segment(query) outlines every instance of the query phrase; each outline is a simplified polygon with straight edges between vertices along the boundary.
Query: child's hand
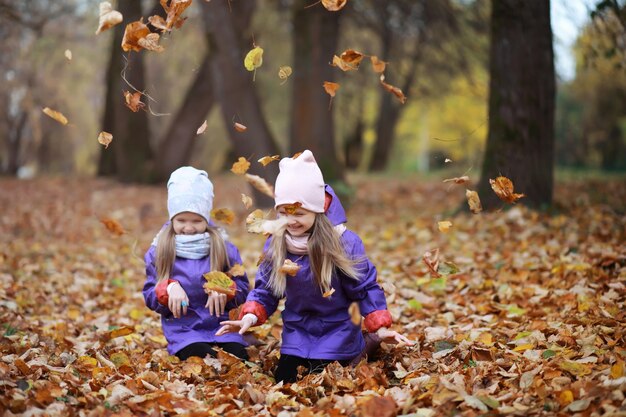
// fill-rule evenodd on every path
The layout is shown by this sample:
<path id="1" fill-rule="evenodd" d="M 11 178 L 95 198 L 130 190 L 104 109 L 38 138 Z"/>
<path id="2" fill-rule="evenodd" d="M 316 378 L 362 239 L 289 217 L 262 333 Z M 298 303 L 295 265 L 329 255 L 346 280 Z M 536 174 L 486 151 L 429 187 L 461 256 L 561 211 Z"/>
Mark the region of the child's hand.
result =
<path id="1" fill-rule="evenodd" d="M 175 283 L 170 289 L 168 293 L 168 306 L 170 310 L 173 314 L 175 318 L 181 318 L 181 312 L 183 316 L 187 314 L 187 308 L 189 304 L 189 300 L 186 293 L 182 287 L 179 283 Z"/>
<path id="2" fill-rule="evenodd" d="M 220 323 L 223 326 L 216 332 L 216 336 L 220 336 L 227 333 L 236 331 L 238 330 L 239 334 L 243 334 L 259 320 L 254 314 L 249 313 L 245 314 L 241 320 L 224 321 Z"/>
<path id="3" fill-rule="evenodd" d="M 383 342 L 388 343 L 394 343 L 392 344 L 402 343 L 410 346 L 414 344 L 414 342 L 397 332 L 383 327 L 379 329 L 376 333 L 381 338 Z"/>
<path id="4" fill-rule="evenodd" d="M 219 316 L 224 314 L 226 304 L 227 300 L 227 295 L 216 291 L 210 291 L 205 307 L 208 308 L 211 315 Z"/>

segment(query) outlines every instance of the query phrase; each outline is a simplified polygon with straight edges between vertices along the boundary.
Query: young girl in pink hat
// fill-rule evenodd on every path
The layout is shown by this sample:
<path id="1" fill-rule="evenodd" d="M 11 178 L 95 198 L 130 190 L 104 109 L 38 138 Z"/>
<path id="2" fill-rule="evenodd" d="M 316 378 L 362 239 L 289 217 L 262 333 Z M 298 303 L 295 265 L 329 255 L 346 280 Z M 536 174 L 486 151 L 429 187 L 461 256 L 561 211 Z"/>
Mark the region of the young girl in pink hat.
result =
<path id="1" fill-rule="evenodd" d="M 257 273 L 255 287 L 248 295 L 246 303 L 241 308 L 239 320 L 222 322 L 222 327 L 216 334 L 224 334 L 238 330 L 241 335 L 252 326 L 262 324 L 276 309 L 280 299 L 285 298 L 285 306 L 282 315 L 283 324 L 281 354 L 275 374 L 276 381 L 292 382 L 297 379 L 298 367 L 302 366 L 309 372 L 320 370 L 327 364 L 334 361 L 346 364 L 360 355 L 366 345 L 360 326 L 350 320 L 349 306 L 356 301 L 363 316 L 365 328 L 387 342 L 414 344 L 402 335 L 387 328 L 393 323 L 387 308 L 384 294 L 377 282 L 376 268 L 367 258 L 361 238 L 345 227 L 345 211 L 331 188 L 327 186 L 312 153 L 308 150 L 296 157 L 282 159 L 275 187 L 275 207 L 279 216 L 288 219 L 284 233 L 269 237 L 264 248 L 264 258 Z M 287 259 L 300 267 L 294 276 L 286 275 L 281 268 Z"/>

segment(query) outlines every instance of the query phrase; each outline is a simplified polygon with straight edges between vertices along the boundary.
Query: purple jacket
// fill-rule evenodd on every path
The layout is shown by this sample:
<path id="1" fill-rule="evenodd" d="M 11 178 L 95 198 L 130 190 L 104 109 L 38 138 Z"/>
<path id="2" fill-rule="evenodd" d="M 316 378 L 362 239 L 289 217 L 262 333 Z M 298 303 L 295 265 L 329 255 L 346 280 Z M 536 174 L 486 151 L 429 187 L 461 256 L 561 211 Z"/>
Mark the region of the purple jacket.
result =
<path id="1" fill-rule="evenodd" d="M 388 316 L 384 293 L 378 284 L 376 268 L 367 258 L 362 241 L 353 231 L 346 230 L 340 238 L 348 257 L 362 261 L 355 266 L 361 279 L 355 280 L 336 271 L 331 284 L 335 291 L 330 297 L 324 298 L 316 283 L 310 267 L 308 255 L 299 256 L 287 252 L 287 258 L 301 266 L 296 276 L 287 276 L 285 308 L 282 314 L 283 324 L 281 352 L 309 359 L 348 360 L 357 356 L 363 349 L 365 345 L 360 326 L 356 326 L 351 322 L 348 310 L 352 302 L 357 302 L 363 317 L 377 311 L 384 311 Z M 256 302 L 261 305 L 268 317 L 276 310 L 279 300 L 269 289 L 270 266 L 262 263 L 257 273 L 255 287 L 248 296 L 242 313 L 253 312 Z M 327 191 L 333 198 L 327 214 L 332 223 L 336 225 L 346 221 L 345 211 L 333 191 L 327 185 Z M 271 236 L 266 243 L 265 251 L 271 240 Z"/>
<path id="2" fill-rule="evenodd" d="M 161 322 L 164 335 L 168 342 L 168 352 L 173 355 L 185 347 L 193 343 L 200 342 L 214 343 L 235 342 L 248 346 L 242 336 L 237 333 L 229 333 L 219 337 L 214 334 L 220 327 L 220 322 L 228 319 L 228 311 L 243 303 L 248 295 L 249 287 L 247 275 L 232 278 L 238 287 L 235 297 L 227 303 L 225 315 L 217 317 L 209 314 L 209 310 L 205 306 L 208 297 L 203 288 L 205 281 L 203 274 L 210 271 L 210 263 L 209 256 L 198 260 L 176 257 L 172 270 L 171 279 L 178 281 L 186 292 L 189 299 L 187 314 L 178 319 L 174 318 L 168 307 L 159 303 L 155 289 L 157 282 L 155 260 L 156 247 L 152 245 L 145 255 L 146 273 L 146 279 L 143 289 L 143 295 L 147 307 L 161 315 Z M 227 255 L 231 265 L 243 264 L 238 249 L 226 240 Z"/>

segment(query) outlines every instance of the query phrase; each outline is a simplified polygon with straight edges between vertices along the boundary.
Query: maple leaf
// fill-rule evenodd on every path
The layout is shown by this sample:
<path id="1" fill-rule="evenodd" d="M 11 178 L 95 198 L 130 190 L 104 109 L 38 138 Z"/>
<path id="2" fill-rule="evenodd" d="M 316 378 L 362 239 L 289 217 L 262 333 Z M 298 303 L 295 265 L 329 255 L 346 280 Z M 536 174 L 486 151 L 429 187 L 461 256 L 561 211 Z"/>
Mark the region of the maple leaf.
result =
<path id="1" fill-rule="evenodd" d="M 250 163 L 247 159 L 243 157 L 239 157 L 238 161 L 234 163 L 230 171 L 238 175 L 242 175 L 246 173 L 250 167 Z"/>
<path id="2" fill-rule="evenodd" d="M 466 199 L 467 199 L 470 210 L 472 213 L 476 214 L 482 211 L 482 206 L 477 192 L 467 189 L 466 192 Z"/>
<path id="3" fill-rule="evenodd" d="M 450 182 L 454 182 L 456 184 L 464 184 L 468 182 L 469 182 L 470 179 L 469 176 L 462 176 L 460 177 L 456 177 L 448 179 L 443 180 L 444 183 Z"/>
<path id="4" fill-rule="evenodd" d="M 109 231 L 114 234 L 119 236 L 124 234 L 126 232 L 119 222 L 113 219 L 109 218 L 101 218 L 100 221 L 107 229 Z"/>
<path id="5" fill-rule="evenodd" d="M 297 264 L 288 259 L 285 259 L 284 263 L 280 269 L 280 272 L 291 276 L 295 276 L 298 272 L 301 266 Z"/>
<path id="6" fill-rule="evenodd" d="M 141 100 L 142 93 L 140 92 L 131 93 L 128 91 L 124 91 L 125 104 L 131 111 L 136 112 L 145 107 L 145 104 Z"/>
<path id="7" fill-rule="evenodd" d="M 386 62 L 385 62 L 381 60 L 376 56 L 370 56 L 370 58 L 372 66 L 373 71 L 377 73 L 383 73 L 386 67 Z"/>
<path id="8" fill-rule="evenodd" d="M 262 178 L 256 175 L 246 173 L 245 176 L 247 181 L 255 188 L 262 193 L 274 199 L 274 192 L 273 187 L 269 184 Z"/>
<path id="9" fill-rule="evenodd" d="M 404 105 L 407 100 L 407 98 L 399 88 L 384 82 L 385 78 L 385 76 L 381 74 L 380 78 L 380 82 L 384 89 L 390 92 L 397 97 L 399 101 Z"/>
<path id="10" fill-rule="evenodd" d="M 253 206 L 253 201 L 251 197 L 247 196 L 247 195 L 242 193 L 241 196 L 242 202 L 247 210 L 248 209 Z"/>
<path id="11" fill-rule="evenodd" d="M 333 12 L 341 10 L 347 3 L 347 0 L 321 0 L 323 7 L 329 11 L 333 11 Z"/>
<path id="12" fill-rule="evenodd" d="M 262 164 L 263 166 L 267 166 L 271 162 L 280 160 L 280 156 L 278 155 L 274 155 L 272 156 L 265 156 L 259 159 L 258 162 Z"/>
<path id="13" fill-rule="evenodd" d="M 211 212 L 211 217 L 217 221 L 229 225 L 233 222 L 235 218 L 235 214 L 231 209 L 225 208 L 221 208 L 219 209 L 213 209 Z"/>
<path id="14" fill-rule="evenodd" d="M 492 188 L 498 197 L 502 200 L 511 204 L 513 204 L 519 199 L 525 196 L 525 194 L 517 194 L 513 192 L 514 187 L 511 180 L 502 176 L 498 176 L 495 180 L 489 179 L 490 184 Z"/>
<path id="15" fill-rule="evenodd" d="M 236 291 L 234 287 L 233 288 L 234 281 L 223 272 L 219 271 L 213 271 L 203 274 L 203 276 L 207 282 L 202 286 L 207 294 L 211 291 L 215 291 L 230 296 L 234 296 Z"/>
<path id="16" fill-rule="evenodd" d="M 107 149 L 113 138 L 112 134 L 104 131 L 100 132 L 97 139 L 99 143 L 105 146 L 105 149 Z"/>
<path id="17" fill-rule="evenodd" d="M 151 33 L 147 25 L 142 22 L 143 18 L 138 21 L 132 22 L 126 26 L 121 45 L 123 50 L 127 52 L 132 50 L 138 52 L 142 50 L 143 46 L 139 44 L 139 40 L 145 38 Z"/>
<path id="18" fill-rule="evenodd" d="M 199 135 L 205 132 L 205 131 L 207 127 L 207 120 L 205 120 L 202 125 L 198 128 L 196 134 Z"/>
<path id="19" fill-rule="evenodd" d="M 121 13 L 113 9 L 111 3 L 107 2 L 101 2 L 99 5 L 99 25 L 95 33 L 97 35 L 106 30 L 107 30 L 123 21 L 123 17 Z"/>
<path id="20" fill-rule="evenodd" d="M 68 121 L 68 119 L 60 112 L 51 109 L 47 107 L 46 107 L 42 110 L 44 114 L 45 114 L 63 125 L 67 125 Z"/>
<path id="21" fill-rule="evenodd" d="M 334 54 L 332 65 L 338 67 L 344 71 L 357 70 L 363 58 L 363 54 L 357 51 L 352 49 L 348 49 L 342 53 L 339 57 Z"/>

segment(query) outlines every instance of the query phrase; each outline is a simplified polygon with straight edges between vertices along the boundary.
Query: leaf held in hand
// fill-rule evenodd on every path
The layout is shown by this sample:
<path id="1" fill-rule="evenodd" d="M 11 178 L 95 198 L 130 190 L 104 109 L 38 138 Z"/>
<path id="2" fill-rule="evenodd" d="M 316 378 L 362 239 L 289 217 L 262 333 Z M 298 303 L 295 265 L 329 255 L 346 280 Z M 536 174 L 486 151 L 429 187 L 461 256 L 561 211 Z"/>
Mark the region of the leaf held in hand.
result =
<path id="1" fill-rule="evenodd" d="M 57 111 L 51 109 L 47 107 L 46 107 L 42 110 L 44 114 L 45 114 L 63 125 L 67 125 L 68 121 L 68 119 L 61 113 Z"/>
<path id="2" fill-rule="evenodd" d="M 102 131 L 98 136 L 97 141 L 107 149 L 113 138 L 112 134 L 104 131 Z"/>
<path id="3" fill-rule="evenodd" d="M 202 286 L 207 294 L 211 291 L 215 291 L 230 296 L 235 296 L 235 289 L 233 285 L 234 281 L 223 272 L 219 271 L 212 271 L 202 275 L 208 281 Z"/>
<path id="4" fill-rule="evenodd" d="M 299 270 L 301 266 L 297 264 L 288 259 L 285 259 L 284 263 L 280 269 L 280 272 L 291 276 L 295 276 Z"/>
<path id="5" fill-rule="evenodd" d="M 518 194 L 513 192 L 514 187 L 511 180 L 502 176 L 498 176 L 495 180 L 489 179 L 490 184 L 493 190 L 500 199 L 511 204 L 513 204 L 519 199 L 525 196 L 525 194 Z"/>
<path id="6" fill-rule="evenodd" d="M 238 161 L 234 163 L 233 164 L 231 169 L 231 173 L 232 172 L 238 175 L 242 175 L 246 173 L 250 167 L 250 163 L 247 159 L 243 157 L 239 157 Z"/>
<path id="7" fill-rule="evenodd" d="M 482 211 L 482 206 L 477 192 L 467 189 L 466 192 L 466 197 L 468 202 L 469 208 L 472 213 L 476 214 Z"/>
<path id="8" fill-rule="evenodd" d="M 213 209 L 211 212 L 211 217 L 217 221 L 228 225 L 232 224 L 235 218 L 235 214 L 231 209 L 225 208 L 220 208 L 218 209 Z"/>

